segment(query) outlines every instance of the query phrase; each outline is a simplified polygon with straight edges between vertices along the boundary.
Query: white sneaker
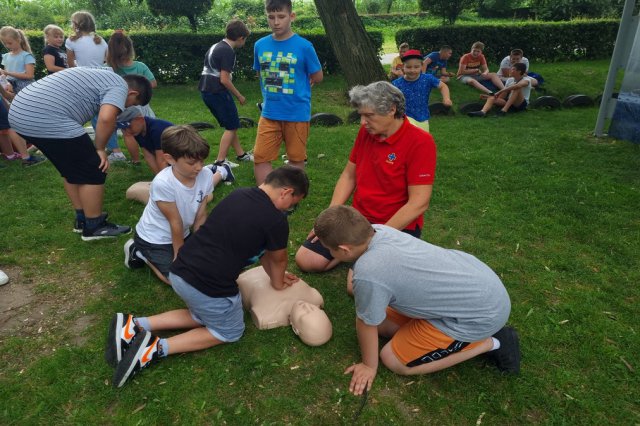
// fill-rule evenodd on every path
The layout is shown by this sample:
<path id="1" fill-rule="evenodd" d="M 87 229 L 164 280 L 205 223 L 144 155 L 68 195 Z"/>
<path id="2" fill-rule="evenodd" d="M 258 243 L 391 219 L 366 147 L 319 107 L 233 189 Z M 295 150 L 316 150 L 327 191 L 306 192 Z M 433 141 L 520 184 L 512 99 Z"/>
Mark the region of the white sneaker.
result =
<path id="1" fill-rule="evenodd" d="M 125 155 L 121 152 L 112 152 L 112 153 L 108 155 L 108 158 L 109 162 L 119 162 L 126 161 L 126 159 Z"/>
<path id="2" fill-rule="evenodd" d="M 0 270 L 0 286 L 7 284 L 9 282 L 9 278 L 4 271 Z"/>
<path id="3" fill-rule="evenodd" d="M 241 156 L 237 156 L 236 159 L 237 161 L 244 162 L 253 162 L 254 160 L 254 156 L 252 152 L 248 152 L 248 150 L 246 153 Z"/>
<path id="4" fill-rule="evenodd" d="M 232 162 L 227 159 L 225 159 L 223 163 L 224 164 L 228 165 L 230 168 L 234 168 L 239 167 L 239 164 L 237 163 Z"/>

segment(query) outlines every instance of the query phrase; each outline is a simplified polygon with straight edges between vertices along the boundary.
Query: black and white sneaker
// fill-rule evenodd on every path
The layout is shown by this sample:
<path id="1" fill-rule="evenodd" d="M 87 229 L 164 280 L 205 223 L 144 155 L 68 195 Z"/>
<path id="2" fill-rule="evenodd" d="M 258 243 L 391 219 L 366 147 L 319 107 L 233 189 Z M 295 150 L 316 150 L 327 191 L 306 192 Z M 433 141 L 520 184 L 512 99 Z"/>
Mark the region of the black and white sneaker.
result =
<path id="1" fill-rule="evenodd" d="M 133 239 L 130 239 L 125 243 L 124 248 L 125 259 L 124 262 L 125 266 L 130 269 L 137 269 L 145 267 L 145 261 L 138 257 L 136 253 L 137 249 Z"/>
<path id="2" fill-rule="evenodd" d="M 85 225 L 85 220 L 83 220 L 76 218 L 74 222 L 73 232 L 76 233 L 82 233 L 84 229 Z"/>
<path id="3" fill-rule="evenodd" d="M 494 362 L 497 367 L 502 373 L 509 374 L 519 374 L 520 370 L 520 361 L 521 355 L 519 345 L 519 338 L 517 332 L 512 327 L 504 327 L 494 335 L 492 336 L 500 342 L 500 347 L 497 349 L 487 353 L 488 358 Z"/>
<path id="4" fill-rule="evenodd" d="M 249 152 L 245 152 L 242 156 L 236 156 L 236 160 L 240 162 L 253 162 L 254 160 L 254 158 L 253 153 Z"/>
<path id="5" fill-rule="evenodd" d="M 88 241 L 100 239 L 116 237 L 120 235 L 127 234 L 131 232 L 131 227 L 119 225 L 107 222 L 105 215 L 103 222 L 98 226 L 96 228 L 90 229 L 85 226 L 82 233 L 82 241 Z"/>
<path id="6" fill-rule="evenodd" d="M 133 339 L 141 330 L 135 323 L 133 315 L 130 314 L 116 313 L 110 323 L 109 330 L 105 350 L 105 359 L 108 364 L 115 368 L 122 359 L 129 347 Z"/>
<path id="7" fill-rule="evenodd" d="M 130 378 L 144 368 L 148 367 L 151 363 L 159 359 L 159 351 L 158 344 L 160 339 L 156 336 L 152 335 L 149 331 L 143 330 L 136 334 L 120 362 L 118 363 L 112 379 L 113 386 L 119 388 L 123 386 Z"/>
<path id="8" fill-rule="evenodd" d="M 228 185 L 232 184 L 235 180 L 235 177 L 231 169 L 230 165 L 225 163 L 221 167 L 225 169 L 227 171 L 227 175 L 223 182 Z"/>

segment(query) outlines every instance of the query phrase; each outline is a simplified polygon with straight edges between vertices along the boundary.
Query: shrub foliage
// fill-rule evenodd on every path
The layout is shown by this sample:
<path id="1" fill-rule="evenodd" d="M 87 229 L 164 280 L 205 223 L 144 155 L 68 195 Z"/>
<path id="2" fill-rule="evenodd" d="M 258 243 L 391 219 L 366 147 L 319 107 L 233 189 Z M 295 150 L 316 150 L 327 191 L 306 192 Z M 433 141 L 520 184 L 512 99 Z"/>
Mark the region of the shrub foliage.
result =
<path id="1" fill-rule="evenodd" d="M 172 83 L 182 83 L 199 79 L 202 70 L 204 56 L 209 47 L 223 38 L 224 33 L 209 33 L 133 32 L 128 34 L 132 39 L 138 60 L 148 65 L 159 82 Z M 331 74 L 339 72 L 339 65 L 331 47 L 329 40 L 322 30 L 300 33 L 304 37 L 312 42 L 322 64 L 324 72 Z M 254 32 L 250 35 L 244 48 L 237 50 L 237 60 L 234 78 L 245 79 L 254 77 L 256 73 L 252 70 L 253 60 L 253 44 L 260 38 L 270 34 L 269 30 L 261 32 Z M 36 68 L 36 78 L 40 78 L 45 75 L 41 53 L 43 48 L 43 39 L 40 31 L 29 31 L 27 34 L 37 61 Z M 381 50 L 383 39 L 382 32 L 368 32 L 377 51 Z M 108 41 L 111 32 L 98 32 Z"/>
<path id="2" fill-rule="evenodd" d="M 397 43 L 407 41 L 411 47 L 425 51 L 435 50 L 442 45 L 451 45 L 455 51 L 451 63 L 468 51 L 475 41 L 482 41 L 486 47 L 484 53 L 489 62 L 498 62 L 514 48 L 522 48 L 527 57 L 539 62 L 565 61 L 579 59 L 594 59 L 611 57 L 619 24 L 618 20 L 592 20 L 588 21 L 486 25 L 446 26 L 435 28 L 402 29 L 395 34 Z"/>

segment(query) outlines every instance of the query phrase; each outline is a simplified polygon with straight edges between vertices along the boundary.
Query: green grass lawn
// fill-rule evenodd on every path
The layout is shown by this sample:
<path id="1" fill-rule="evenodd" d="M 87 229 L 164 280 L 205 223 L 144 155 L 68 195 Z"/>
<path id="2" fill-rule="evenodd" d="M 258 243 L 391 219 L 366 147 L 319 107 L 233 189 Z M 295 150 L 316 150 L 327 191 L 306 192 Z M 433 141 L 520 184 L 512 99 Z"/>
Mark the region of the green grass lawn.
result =
<path id="1" fill-rule="evenodd" d="M 518 377 L 504 377 L 478 359 L 429 376 L 400 377 L 381 366 L 359 424 L 636 424 L 640 422 L 638 364 L 638 254 L 640 250 L 640 147 L 629 142 L 592 138 L 597 108 L 532 111 L 500 119 L 471 119 L 459 114 L 431 119 L 431 129 L 438 146 L 438 168 L 430 210 L 426 213 L 424 239 L 438 245 L 470 252 L 491 266 L 502 279 L 513 301 L 510 323 L 520 331 L 523 370 Z M 361 401 L 348 393 L 345 367 L 359 360 L 353 301 L 345 293 L 346 266 L 327 273 L 300 275 L 324 295 L 326 311 L 333 324 L 333 338 L 322 347 L 308 348 L 287 328 L 258 331 L 246 315 L 247 330 L 240 342 L 197 353 L 171 357 L 146 370 L 120 390 L 111 388 L 112 369 L 103 361 L 103 347 L 110 316 L 119 310 L 144 315 L 184 306 L 177 296 L 145 270 L 127 270 L 123 264 L 122 239 L 84 243 L 72 232 L 73 214 L 55 169 L 49 163 L 26 169 L 4 162 L 0 174 L 0 265 L 14 280 L 0 290 L 3 321 L 0 332 L 0 424 L 349 424 Z M 312 190 L 291 218 L 290 259 L 307 234 L 316 215 L 328 205 L 335 182 L 346 160 L 358 126 L 311 129 L 308 169 Z M 548 91 L 561 97 L 580 92 L 595 96 L 604 84 L 607 62 L 531 65 L 547 79 Z M 134 226 L 144 206 L 124 199 L 124 191 L 133 182 L 152 179 L 148 169 L 114 164 L 107 179 L 105 207 L 114 221 Z M 151 103 L 158 116 L 178 123 L 212 120 L 193 85 L 158 87 Z M 347 115 L 344 80 L 333 75 L 314 89 L 313 110 Z M 240 114 L 257 119 L 259 95 L 255 81 L 238 83 L 248 100 Z M 452 82 L 452 97 L 456 104 L 478 98 L 472 90 Z M 252 166 L 243 163 L 236 170 L 237 186 L 253 185 Z M 239 136 L 246 149 L 252 146 L 256 129 L 242 129 Z M 214 158 L 221 130 L 203 132 L 213 148 L 210 158 Z M 229 193 L 235 186 L 221 186 L 215 190 L 215 202 Z M 11 297 L 24 305 L 7 311 Z"/>

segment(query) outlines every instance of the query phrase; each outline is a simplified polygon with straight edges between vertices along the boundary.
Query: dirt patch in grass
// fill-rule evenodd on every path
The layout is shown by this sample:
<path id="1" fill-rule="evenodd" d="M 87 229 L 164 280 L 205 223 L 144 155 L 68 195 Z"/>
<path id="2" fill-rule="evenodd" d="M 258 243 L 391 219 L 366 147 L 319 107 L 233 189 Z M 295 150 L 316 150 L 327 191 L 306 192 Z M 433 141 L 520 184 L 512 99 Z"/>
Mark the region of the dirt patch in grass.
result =
<path id="1" fill-rule="evenodd" d="M 88 299 L 98 296 L 102 291 L 102 287 L 93 282 L 90 275 L 83 268 L 67 269 L 64 277 L 55 277 L 45 274 L 25 274 L 21 267 L 14 266 L 2 267 L 10 279 L 9 283 L 0 288 L 0 345 L 9 336 L 35 338 L 40 336 L 65 338 L 67 344 L 81 346 L 89 339 L 85 332 L 95 319 L 84 311 Z"/>

